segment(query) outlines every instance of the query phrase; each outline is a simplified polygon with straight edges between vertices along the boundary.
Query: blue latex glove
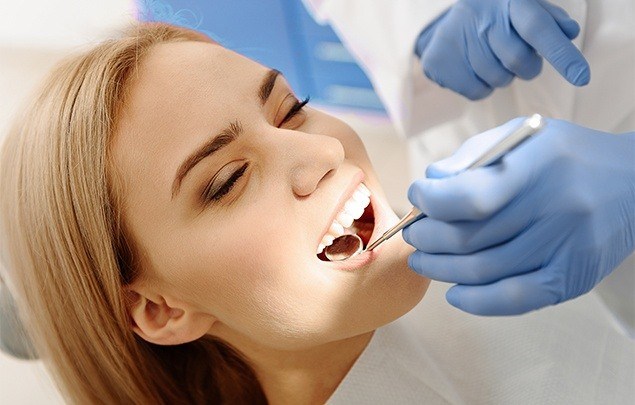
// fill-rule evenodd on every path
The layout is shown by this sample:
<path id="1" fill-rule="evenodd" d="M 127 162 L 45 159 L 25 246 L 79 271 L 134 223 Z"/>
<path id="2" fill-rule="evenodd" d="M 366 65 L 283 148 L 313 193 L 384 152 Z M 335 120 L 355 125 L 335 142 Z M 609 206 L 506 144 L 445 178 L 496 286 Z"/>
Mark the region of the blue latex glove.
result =
<path id="1" fill-rule="evenodd" d="M 484 98 L 496 88 L 508 85 L 515 76 L 527 80 L 534 78 L 540 73 L 542 66 L 542 56 L 568 81 L 577 86 L 587 85 L 590 79 L 589 65 L 581 53 L 571 42 L 580 32 L 579 25 L 562 9 L 544 0 L 459 0 L 436 20 L 423 30 L 418 39 L 414 52 L 421 58 L 424 72 L 428 78 L 442 86 L 459 93 L 472 100 Z"/>
<path id="2" fill-rule="evenodd" d="M 458 284 L 448 290 L 446 297 L 450 304 L 469 313 L 484 315 L 506 315 L 519 314 L 574 298 L 590 290 L 616 267 L 635 249 L 635 133 L 612 135 L 577 126 L 564 121 L 550 120 L 542 131 L 504 157 L 498 164 L 451 175 L 469 164 L 483 151 L 520 123 L 517 119 L 504 125 L 471 138 L 451 157 L 431 165 L 427 171 L 427 178 L 414 181 L 409 190 L 409 200 L 429 216 L 403 230 L 404 239 L 418 250 L 409 257 L 409 264 L 416 272 L 432 279 Z"/>

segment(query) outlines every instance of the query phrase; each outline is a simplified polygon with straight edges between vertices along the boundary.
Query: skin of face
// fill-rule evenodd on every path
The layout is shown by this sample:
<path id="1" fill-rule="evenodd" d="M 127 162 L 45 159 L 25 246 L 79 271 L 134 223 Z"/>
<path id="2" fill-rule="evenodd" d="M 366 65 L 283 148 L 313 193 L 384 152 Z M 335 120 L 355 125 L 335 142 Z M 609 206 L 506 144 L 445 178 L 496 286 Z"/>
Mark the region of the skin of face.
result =
<path id="1" fill-rule="evenodd" d="M 398 234 L 371 253 L 342 263 L 319 261 L 315 250 L 334 217 L 361 180 L 369 187 L 376 219 L 375 238 L 398 220 L 390 209 L 359 137 L 346 123 L 308 106 L 285 123 L 281 123 L 296 100 L 284 77 L 279 75 L 264 105 L 258 95 L 260 85 L 270 69 L 218 45 L 199 42 L 182 42 L 157 45 L 144 57 L 133 79 L 111 147 L 112 162 L 124 183 L 122 215 L 138 253 L 143 276 L 129 287 L 140 298 L 131 311 L 136 324 L 135 331 L 147 340 L 162 344 L 183 343 L 208 334 L 220 337 L 254 358 L 265 353 L 297 352 L 349 340 L 368 333 L 406 313 L 421 300 L 430 281 L 409 270 L 406 257 L 413 251 Z M 197 163 L 185 177 L 177 194 L 173 195 L 173 182 L 179 166 L 192 152 L 231 124 L 242 129 L 236 140 Z M 219 200 L 204 204 L 202 194 L 212 179 L 221 185 L 247 162 L 247 168 L 228 193 Z"/>

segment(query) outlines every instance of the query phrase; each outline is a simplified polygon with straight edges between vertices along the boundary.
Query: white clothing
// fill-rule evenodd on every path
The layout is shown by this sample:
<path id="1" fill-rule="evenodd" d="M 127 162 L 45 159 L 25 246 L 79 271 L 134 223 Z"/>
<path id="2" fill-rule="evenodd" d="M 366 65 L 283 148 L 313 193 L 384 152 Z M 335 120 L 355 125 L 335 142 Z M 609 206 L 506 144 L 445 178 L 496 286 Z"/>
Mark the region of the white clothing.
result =
<path id="1" fill-rule="evenodd" d="M 583 88 L 573 87 L 545 61 L 542 73 L 532 81 L 515 80 L 508 87 L 496 90 L 486 99 L 474 103 L 451 91 L 440 87 L 425 77 L 414 52 L 417 37 L 425 26 L 456 0 L 304 0 L 318 20 L 330 23 L 341 39 L 365 70 L 399 132 L 408 138 L 412 181 L 423 176 L 427 165 L 449 155 L 468 137 L 499 125 L 514 117 L 536 113 L 573 122 L 582 126 L 613 133 L 635 132 L 635 0 L 549 0 L 567 11 L 581 25 L 581 32 L 574 42 L 582 51 L 591 66 L 591 83 Z M 599 292 L 630 334 L 635 338 L 635 254 L 631 256 L 598 287 Z"/>
<path id="2" fill-rule="evenodd" d="M 635 397 L 635 345 L 609 322 L 605 308 L 594 292 L 554 307 L 549 307 L 523 316 L 508 318 L 476 317 L 459 311 L 445 302 L 446 285 L 433 282 L 422 301 L 409 313 L 390 324 L 376 330 L 369 344 L 329 400 L 328 405 L 383 404 L 600 404 L 632 404 Z"/>
<path id="3" fill-rule="evenodd" d="M 547 116 L 571 121 L 579 125 L 609 132 L 626 132 L 635 130 L 635 3 L 631 0 L 549 0 L 565 9 L 581 25 L 581 33 L 574 41 L 591 65 L 591 84 L 578 89 L 567 82 L 545 61 L 542 74 L 530 81 L 514 80 L 510 86 L 495 91 L 490 97 L 475 103 L 428 80 L 422 73 L 414 51 L 417 37 L 426 25 L 456 0 L 378 0 L 371 2 L 360 0 L 304 0 L 319 21 L 329 22 L 365 70 L 398 130 L 407 137 L 426 135 L 425 131 L 448 121 L 461 118 L 466 128 L 453 128 L 453 133 L 444 136 L 456 136 L 458 144 L 469 136 L 501 124 L 519 115 L 530 115 L 536 112 Z"/>

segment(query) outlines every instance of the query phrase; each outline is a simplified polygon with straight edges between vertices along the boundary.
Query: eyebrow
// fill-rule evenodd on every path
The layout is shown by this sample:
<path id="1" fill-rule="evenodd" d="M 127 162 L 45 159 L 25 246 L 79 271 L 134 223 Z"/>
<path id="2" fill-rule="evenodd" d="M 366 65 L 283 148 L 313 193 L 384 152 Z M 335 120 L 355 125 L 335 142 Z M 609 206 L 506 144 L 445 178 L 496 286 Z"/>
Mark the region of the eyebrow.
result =
<path id="1" fill-rule="evenodd" d="M 275 69 L 270 69 L 264 77 L 261 83 L 258 94 L 262 105 L 264 105 L 269 97 L 274 87 L 277 77 L 282 73 Z"/>
<path id="2" fill-rule="evenodd" d="M 175 178 L 172 187 L 172 200 L 178 194 L 182 182 L 191 169 L 196 166 L 199 162 L 225 147 L 235 140 L 243 131 L 240 122 L 236 120 L 212 138 L 198 148 L 184 160 L 177 170 Z M 264 76 L 258 90 L 258 96 L 262 105 L 266 103 L 274 87 L 277 77 L 282 73 L 275 69 L 270 69 Z"/>
<path id="3" fill-rule="evenodd" d="M 182 182 L 190 170 L 196 166 L 200 161 L 220 150 L 225 147 L 238 138 L 243 131 L 242 126 L 238 120 L 236 120 L 228 125 L 228 126 L 210 140 L 209 140 L 198 148 L 190 155 L 185 159 L 178 169 L 172 187 L 172 199 L 178 194 Z"/>

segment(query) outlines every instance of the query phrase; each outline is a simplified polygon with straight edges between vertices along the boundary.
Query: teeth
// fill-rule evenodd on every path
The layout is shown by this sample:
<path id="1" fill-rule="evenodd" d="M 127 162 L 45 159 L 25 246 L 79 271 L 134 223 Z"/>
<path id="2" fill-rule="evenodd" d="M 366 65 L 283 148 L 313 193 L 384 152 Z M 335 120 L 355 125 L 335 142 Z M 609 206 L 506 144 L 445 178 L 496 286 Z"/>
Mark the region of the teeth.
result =
<path id="1" fill-rule="evenodd" d="M 335 237 L 329 234 L 328 234 L 323 237 L 322 242 L 324 242 L 325 247 L 326 246 L 330 246 L 333 242 L 335 238 Z"/>
<path id="2" fill-rule="evenodd" d="M 344 205 L 344 206 L 331 225 L 328 231 L 323 237 L 317 249 L 317 254 L 319 254 L 323 251 L 325 247 L 331 245 L 334 239 L 345 234 L 345 229 L 350 227 L 355 219 L 359 219 L 363 214 L 364 210 L 370 203 L 370 192 L 366 186 L 362 183 L 360 184 L 351 197 Z"/>
<path id="3" fill-rule="evenodd" d="M 345 227 L 343 228 L 347 228 L 351 226 L 354 220 L 353 216 L 351 215 L 347 212 L 341 212 L 336 218 L 337 221 Z"/>
<path id="4" fill-rule="evenodd" d="M 353 195 L 353 199 L 357 202 L 362 203 L 367 199 L 369 199 L 369 197 L 361 191 L 360 190 L 356 190 Z"/>
<path id="5" fill-rule="evenodd" d="M 329 229 L 329 233 L 327 234 L 335 235 L 335 238 L 344 234 L 344 228 L 339 222 L 335 221 L 333 221 L 330 228 Z"/>
<path id="6" fill-rule="evenodd" d="M 361 206 L 360 203 L 357 202 L 353 200 L 349 200 L 345 205 L 345 211 L 355 219 L 359 219 L 363 213 L 365 206 Z"/>
<path id="7" fill-rule="evenodd" d="M 370 197 L 371 193 L 369 189 L 364 185 L 366 184 L 360 183 L 360 185 L 358 188 L 358 190 L 365 194 L 368 197 Z"/>

